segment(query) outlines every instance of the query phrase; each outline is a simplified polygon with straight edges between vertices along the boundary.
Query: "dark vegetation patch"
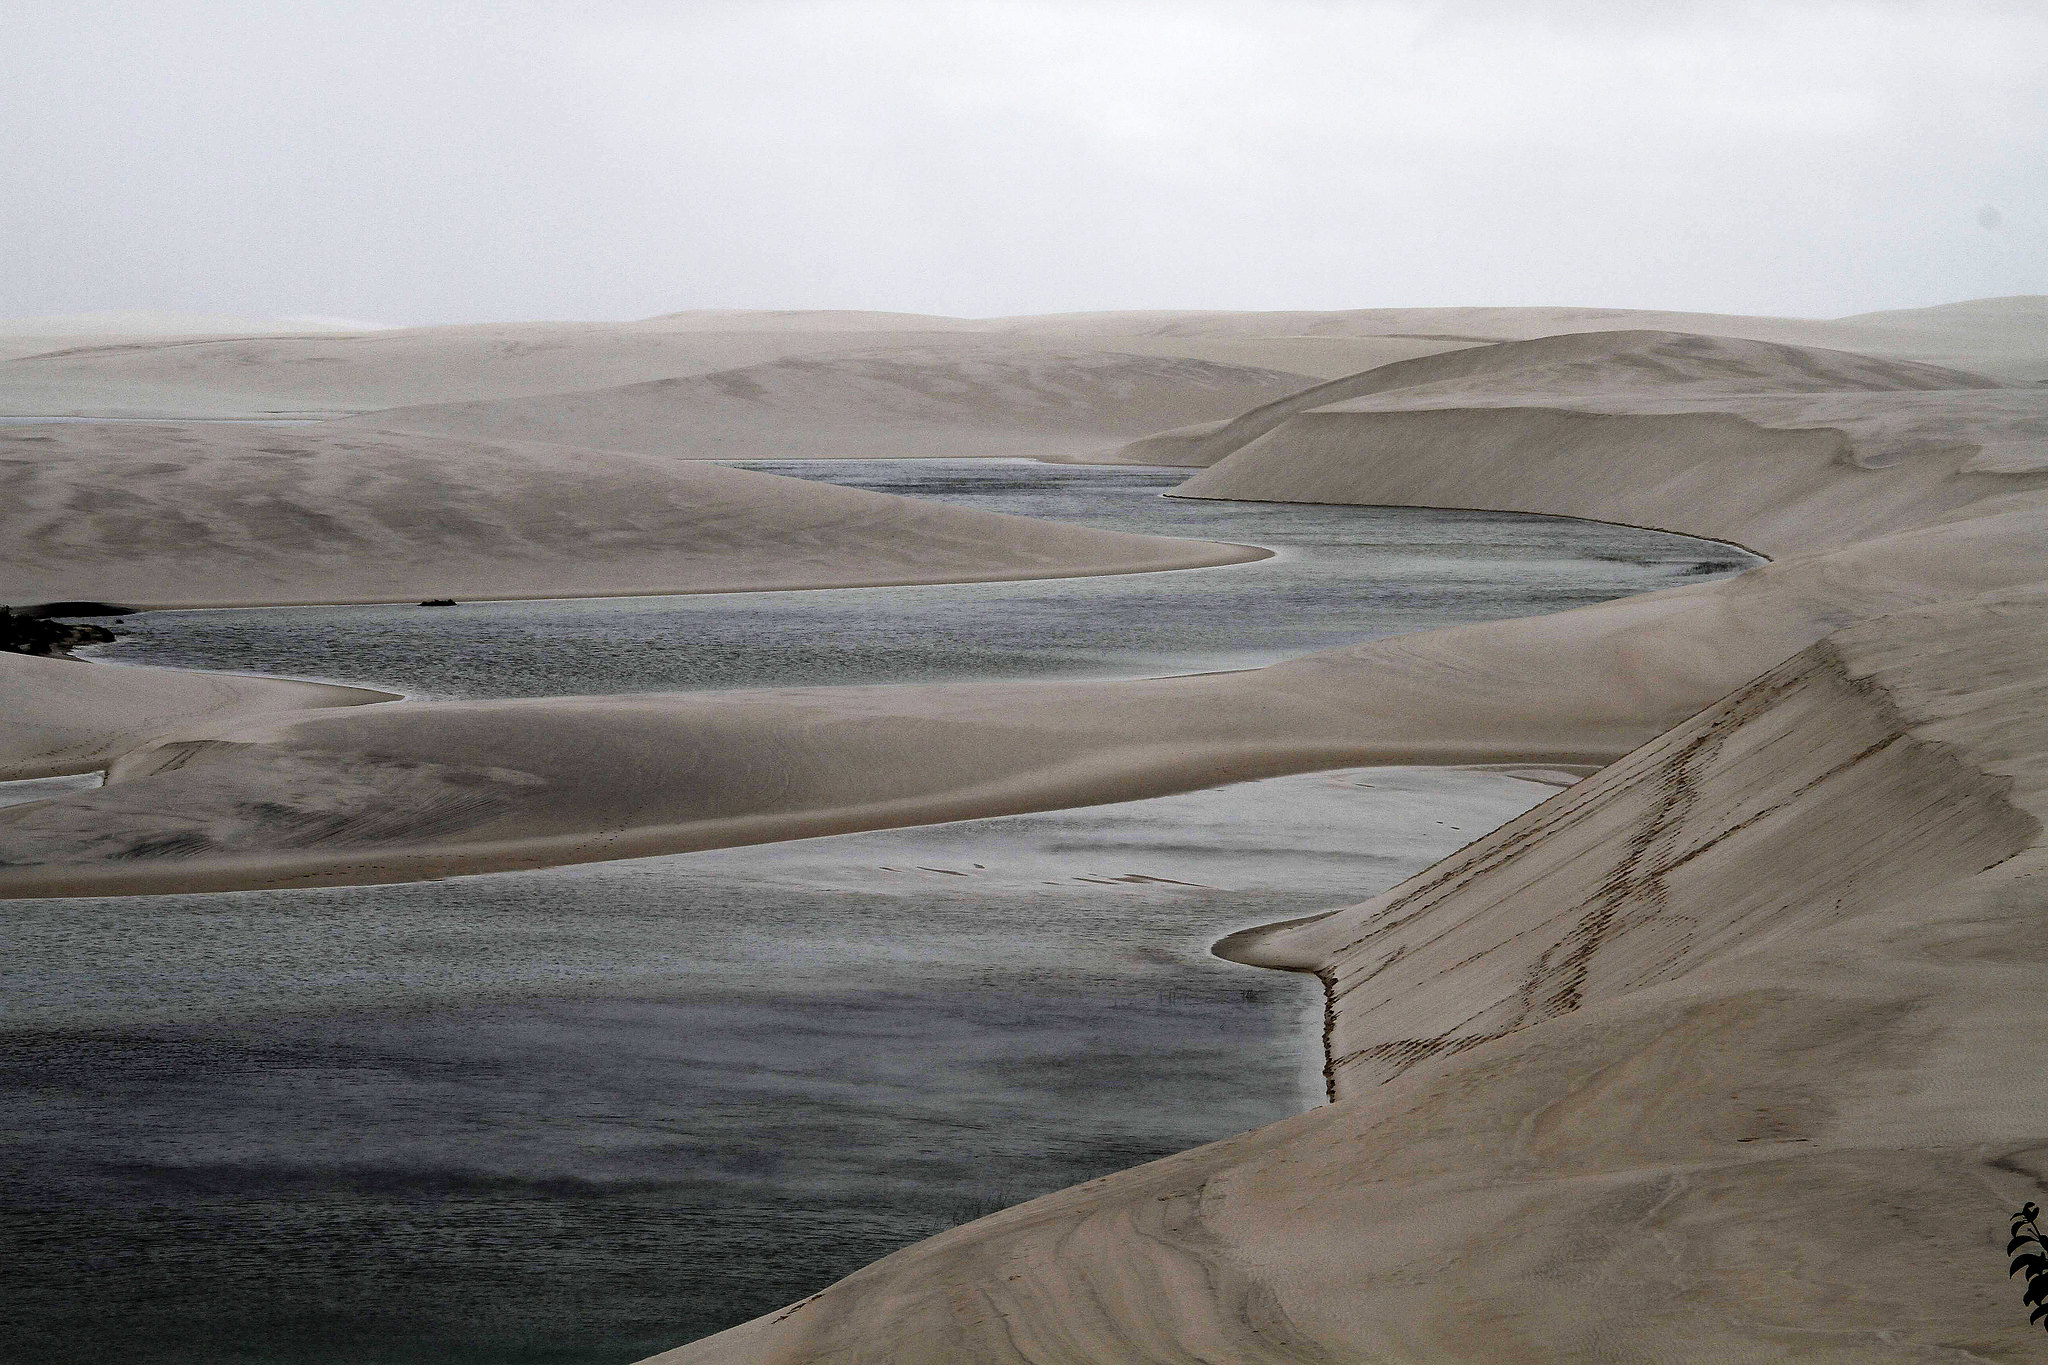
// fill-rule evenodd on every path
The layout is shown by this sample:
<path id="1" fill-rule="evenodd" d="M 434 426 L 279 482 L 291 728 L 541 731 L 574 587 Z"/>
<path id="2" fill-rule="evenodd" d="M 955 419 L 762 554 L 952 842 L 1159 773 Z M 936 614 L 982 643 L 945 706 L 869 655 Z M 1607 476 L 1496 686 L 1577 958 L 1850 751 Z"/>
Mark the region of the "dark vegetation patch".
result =
<path id="1" fill-rule="evenodd" d="M 42 656 L 60 655 L 79 645 L 112 642 L 115 638 L 114 632 L 98 625 L 60 621 L 30 614 L 35 608 L 19 613 L 0 606 L 0 651 Z"/>

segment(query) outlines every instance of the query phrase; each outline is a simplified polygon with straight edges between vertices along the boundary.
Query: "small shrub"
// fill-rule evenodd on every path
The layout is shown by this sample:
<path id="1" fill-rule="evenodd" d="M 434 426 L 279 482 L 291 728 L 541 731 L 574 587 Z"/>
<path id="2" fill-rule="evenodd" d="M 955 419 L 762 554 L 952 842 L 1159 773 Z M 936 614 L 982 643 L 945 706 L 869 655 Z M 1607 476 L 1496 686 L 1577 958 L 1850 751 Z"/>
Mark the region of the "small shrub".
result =
<path id="1" fill-rule="evenodd" d="M 2030 1201 L 2011 1217 L 2011 1237 L 2006 1251 L 2012 1257 L 2008 1277 L 2025 1272 L 2025 1291 L 2022 1305 L 2031 1307 L 2030 1324 L 2039 1323 L 2048 1328 L 2048 1271 L 2048 1246 L 2036 1221 L 2041 1212 L 2038 1205 Z"/>
<path id="2" fill-rule="evenodd" d="M 86 624 L 70 624 L 12 612 L 8 607 L 0 607 L 0 651 L 45 656 L 63 653 L 78 645 L 110 642 L 115 639 L 114 633 L 101 626 Z"/>

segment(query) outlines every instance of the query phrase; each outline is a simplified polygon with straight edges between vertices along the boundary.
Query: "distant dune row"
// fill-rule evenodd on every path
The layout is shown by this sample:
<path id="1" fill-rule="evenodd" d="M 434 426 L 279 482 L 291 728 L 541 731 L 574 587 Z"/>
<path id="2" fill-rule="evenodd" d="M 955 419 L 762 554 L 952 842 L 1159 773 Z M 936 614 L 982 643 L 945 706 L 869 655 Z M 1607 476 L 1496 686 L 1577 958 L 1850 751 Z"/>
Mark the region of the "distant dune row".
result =
<path id="1" fill-rule="evenodd" d="M 1033 521 L 694 462 L 512 442 L 336 428 L 244 425 L 51 423 L 0 426 L 0 466 L 7 486 L 5 580 L 17 603 L 83 598 L 143 607 L 621 595 L 1014 579 L 1148 571 L 1257 560 L 1262 551 Z"/>
<path id="2" fill-rule="evenodd" d="M 1132 415 L 1174 408 L 1173 384 L 1221 402 L 1291 372 L 1305 382 L 1334 376 L 1256 357 L 1387 336 L 1438 348 L 1314 388 L 1205 411 L 1193 400 L 1113 457 L 1201 465 L 1186 496 L 1491 507 L 1618 520 L 1738 541 L 1774 562 L 1722 581 L 1564 613 L 1388 639 L 1244 673 L 1119 683 L 788 690 L 283 710 L 347 696 L 287 696 L 254 683 L 239 716 L 224 693 L 110 711 L 97 731 L 63 700 L 63 673 L 114 673 L 68 662 L 0 660 L 14 754 L 112 764 L 112 784 L 0 813 L 0 894 L 379 880 L 607 857 L 1120 798 L 1344 762 L 1621 761 L 1371 902 L 1236 937 L 1225 950 L 1247 961 L 1316 972 L 1327 992 L 1327 1075 L 1338 1102 L 1285 1123 L 1019 1206 L 882 1260 L 802 1304 L 660 1357 L 664 1361 L 2015 1358 L 2026 1323 L 1993 1241 L 2019 1201 L 2048 1186 L 2043 1017 L 2044 809 L 2048 809 L 2048 304 L 2002 300 L 1835 322 L 1602 315 L 1587 310 L 1104 316 L 1001 323 L 723 314 L 638 325 L 697 339 L 859 335 L 860 355 L 771 361 L 774 384 L 596 385 L 574 400 L 441 409 L 433 435 L 388 432 L 375 418 L 312 431 L 305 458 L 325 507 L 363 501 L 345 477 L 347 441 L 387 442 L 378 469 L 437 450 L 512 525 L 484 465 L 555 458 L 597 471 L 654 470 L 639 448 L 665 431 L 712 433 L 705 441 L 864 413 L 893 439 L 964 414 L 991 427 L 1112 433 L 1127 384 Z M 269 467 L 241 436 L 201 442 L 217 492 L 194 537 L 218 522 L 223 562 L 261 564 L 278 522 L 238 485 Z M 17 474 L 38 492 L 39 535 L 83 564 L 122 526 L 118 498 L 79 503 L 61 464 Z M 771 543 L 776 493 L 715 479 L 736 545 Z M 462 549 L 480 572 L 538 572 L 556 546 L 479 530 Z M 145 438 L 85 435 L 71 467 L 148 471 Z M 458 423 L 549 423 L 553 440 L 622 441 L 599 456 Z M 1090 542 L 1062 546 L 1076 562 L 1157 547 Z M 168 392 L 174 345 L 130 378 Z M 562 546 L 627 516 L 600 503 Z M 987 349 L 992 334 L 1037 347 L 1028 365 Z M 1023 555 L 1056 542 L 1033 531 L 988 553 Z M 1186 344 L 1183 362 L 1129 363 Z"/>

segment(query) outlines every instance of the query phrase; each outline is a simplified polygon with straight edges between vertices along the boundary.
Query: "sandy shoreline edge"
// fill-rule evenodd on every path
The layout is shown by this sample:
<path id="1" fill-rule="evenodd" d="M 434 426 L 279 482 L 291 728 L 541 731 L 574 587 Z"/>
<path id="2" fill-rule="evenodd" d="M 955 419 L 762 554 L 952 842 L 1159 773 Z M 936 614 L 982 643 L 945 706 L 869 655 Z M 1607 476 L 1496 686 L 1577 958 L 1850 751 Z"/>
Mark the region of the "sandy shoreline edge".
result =
<path id="1" fill-rule="evenodd" d="M 586 857 L 890 812 L 890 819 L 1001 799 L 1070 798 L 1358 754 L 1460 755 L 1451 761 L 1617 762 L 1373 901 L 1231 937 L 1232 955 L 1324 978 L 1330 1106 L 1257 1131 L 1036 1200 L 906 1249 L 787 1309 L 657 1357 L 663 1361 L 1548 1359 L 2009 1356 L 2023 1326 L 1984 1230 L 2047 1183 L 2040 937 L 2048 789 L 2048 394 L 1896 362 L 1811 349 L 1830 324 L 1784 324 L 1805 346 L 1669 333 L 1589 335 L 1406 360 L 1403 384 L 1288 412 L 1194 476 L 1188 493 L 1276 500 L 1465 505 L 1622 521 L 1757 546 L 1774 561 L 1731 578 L 1563 613 L 1386 639 L 1242 673 L 1106 684 L 968 685 L 368 708 L 221 717 L 129 754 L 115 792 L 42 803 L 0 830 L 55 862 L 0 869 L 0 885 L 119 883 L 167 839 L 215 875 L 355 877 L 537 845 Z M 1972 366 L 1972 346 L 2016 374 L 2041 347 L 2024 300 L 1950 330 L 1943 365 Z"/>

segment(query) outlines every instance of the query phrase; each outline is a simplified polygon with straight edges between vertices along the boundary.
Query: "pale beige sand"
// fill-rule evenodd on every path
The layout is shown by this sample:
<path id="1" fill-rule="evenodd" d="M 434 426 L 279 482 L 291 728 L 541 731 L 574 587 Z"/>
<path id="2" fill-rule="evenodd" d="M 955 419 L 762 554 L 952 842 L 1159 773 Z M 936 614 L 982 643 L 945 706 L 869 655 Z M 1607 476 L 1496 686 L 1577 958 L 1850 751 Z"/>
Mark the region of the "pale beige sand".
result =
<path id="1" fill-rule="evenodd" d="M 1203 477 L 1326 417 L 1330 436 L 1292 446 L 1298 464 L 1342 473 L 1373 457 L 1351 436 L 1441 414 L 1465 427 L 1418 434 L 1349 494 L 1608 516 L 1756 544 L 1780 559 L 1735 579 L 1553 616 L 1391 639 L 1247 673 L 1129 683 L 873 689 L 376 707 L 172 731 L 114 764 L 114 785 L 0 812 L 0 895 L 353 881 L 592 858 L 1124 797 L 1311 766 L 1407 761 L 1581 765 L 1644 749 L 1375 902 L 1239 943 L 1236 952 L 1330 974 L 1336 1106 L 1048 1198 L 900 1252 L 800 1305 L 665 1357 L 678 1361 L 1960 1358 L 2015 1358 L 2030 1338 L 1997 1250 L 2005 1210 L 2045 1182 L 2039 974 L 2048 605 L 2048 512 L 2025 393 L 1834 360 L 1820 390 L 1763 374 L 1722 385 L 1597 354 L 1559 411 L 1477 381 L 1426 409 L 1298 413 Z M 1910 340 L 1884 354 L 2008 378 L 2041 343 L 2012 336 L 2027 301 L 1991 306 L 1983 335 L 1892 322 Z M 1812 347 L 1819 324 L 1787 323 L 1773 341 Z"/>
<path id="2" fill-rule="evenodd" d="M 383 411 L 355 420 L 384 429 L 485 436 L 693 459 L 967 457 L 1095 454 L 1177 419 L 1226 416 L 1301 388 L 1301 374 L 1176 357 L 956 345 L 868 354 L 811 356 L 594 391 Z"/>
<path id="3" fill-rule="evenodd" d="M 1321 973 L 1328 988 L 1329 1109 L 1024 1205 L 906 1250 L 787 1310 L 658 1358 L 664 1361 L 1583 1360 L 2026 1358 L 2031 1330 L 1998 1255 L 2005 1213 L 2048 1183 L 2039 938 L 2048 775 L 2048 498 L 2026 397 L 1962 387 L 1946 393 L 1871 390 L 1763 400 L 1787 430 L 1706 411 L 1644 415 L 1680 398 L 1638 389 L 1619 416 L 1493 408 L 1296 417 L 1203 481 L 1255 496 L 1327 478 L 1361 501 L 1422 500 L 1610 516 L 1747 541 L 1785 556 L 1735 580 L 1550 618 L 1398 640 L 1284 666 L 1328 670 L 1332 689 L 1373 670 L 1372 702 L 1438 696 L 1451 726 L 1475 697 L 1524 698 L 1567 727 L 1728 682 L 1726 698 L 1439 866 L 1362 906 L 1236 938 L 1233 956 Z"/>
<path id="4" fill-rule="evenodd" d="M 349 706 L 388 700 L 393 695 L 368 689 L 153 668 L 112 667 L 63 658 L 40 658 L 0 652 L 0 781 L 95 771 L 165 732 L 255 720 L 313 708 Z"/>
<path id="5" fill-rule="evenodd" d="M 1728 397 L 1998 390 L 1998 382 L 1980 375 L 1912 362 L 1886 361 L 1839 351 L 1662 331 L 1620 331 L 1563 335 L 1478 347 L 1388 365 L 1318 384 L 1227 421 L 1193 424 L 1155 434 L 1117 451 L 1115 462 L 1212 466 L 1302 415 L 1322 410 L 1464 409 L 1475 406 L 1572 405 L 1599 409 L 1603 400 L 1632 412 L 1644 401 L 1683 405 L 1705 403 L 1722 412 Z"/>
<path id="6" fill-rule="evenodd" d="M 2048 296 L 2029 295 L 1823 320 L 1583 307 L 1493 307 L 1374 309 L 1327 312 L 1218 313 L 1214 312 L 1080 314 L 1001 320 L 1001 325 L 1025 334 L 1083 337 L 1116 335 L 1274 337 L 1287 336 L 1432 338 L 1467 344 L 1528 339 L 1561 334 L 1626 330 L 1659 330 L 1842 350 L 1975 370 L 2009 382 L 2035 382 L 2048 377 Z"/>
<path id="7" fill-rule="evenodd" d="M 1191 360 L 1223 367 L 1287 372 L 1295 382 L 1244 400 L 1247 406 L 1309 382 L 1470 343 L 1453 340 L 1397 337 L 1188 335 L 1078 338 L 1075 343 L 950 319 L 828 314 L 778 315 L 723 313 L 680 315 L 634 323 L 531 323 L 392 329 L 365 332 L 228 335 L 11 335 L 0 324 L 0 415 L 236 418 L 276 414 L 321 417 L 409 406 L 573 395 L 813 356 L 846 358 L 899 353 L 940 357 L 1017 353 L 1025 363 L 1054 351 Z M 1111 445 L 1145 429 L 1135 416 L 1103 438 Z"/>
<path id="8" fill-rule="evenodd" d="M 1575 429 L 1549 435 L 1534 459 L 1474 460 L 1469 441 L 1438 442 L 1395 472 L 1429 482 L 1427 502 L 1505 505 L 1621 519 L 1746 540 L 1781 554 L 1804 543 L 1818 549 L 1727 582 L 1557 616 L 1384 641 L 1249 674 L 1142 684 L 928 689 L 462 704 L 310 719 L 181 754 L 175 771 L 158 774 L 140 757 L 116 774 L 132 782 L 18 811 L 6 839 L 45 866 L 9 871 L 8 885 L 45 891 L 89 884 L 140 888 L 203 875 L 208 886 L 304 878 L 366 880 L 647 852 L 1096 800 L 1337 762 L 1541 760 L 1600 761 L 1618 755 L 1847 621 L 2048 577 L 2036 474 L 1961 474 L 1958 453 L 1876 469 L 1843 460 L 1831 432 L 1760 435 L 1737 418 L 1691 415 L 1629 418 L 1703 429 L 1699 439 L 1604 442 Z M 205 858 L 137 865 L 118 855 L 162 837 L 160 804 Z M 337 801 L 383 817 L 320 834 Z M 419 757 L 460 778 L 430 782 L 391 755 Z M 1623 419 L 1537 412 L 1543 422 L 1595 424 Z M 1528 419 L 1527 412 L 1474 409 L 1467 420 Z M 607 754 L 605 780 L 588 779 L 590 753 Z M 1796 512 L 1779 534 L 1767 523 L 1786 505 Z M 1958 403 L 2005 390 L 1955 389 Z"/>
<path id="9" fill-rule="evenodd" d="M 1275 313 L 1124 313 L 976 320 L 896 314 L 825 312 L 695 312 L 624 323 L 523 323 L 331 333 L 309 325 L 294 335 L 276 335 L 266 323 L 244 336 L 162 334 L 176 319 L 147 318 L 131 323 L 143 335 L 106 335 L 120 318 L 72 320 L 96 334 L 55 337 L 39 323 L 31 335 L 12 335 L 0 320 L 0 415 L 99 415 L 218 418 L 270 414 L 345 414 L 403 406 L 570 394 L 704 374 L 798 357 L 939 349 L 1097 352 L 1181 358 L 1329 379 L 1409 357 L 1476 344 L 1573 332 L 1656 329 L 1832 348 L 1975 369 L 2002 380 L 2031 383 L 2048 378 L 2048 301 L 2030 297 L 1828 321 L 1575 308 L 1413 309 Z M 232 320 L 191 319 L 188 327 L 211 330 Z"/>
<path id="10" fill-rule="evenodd" d="M 1037 1200 L 908 1248 L 783 1311 L 655 1358 L 670 1365 L 773 1362 L 2023 1360 L 2039 1352 L 2001 1253 L 2006 1213 L 2048 1181 L 2040 920 L 2048 806 L 2048 601 L 2038 595 L 1933 608 L 1845 630 L 1628 758 L 1371 903 L 1238 947 L 1244 955 L 1318 967 L 1334 982 L 1338 1103 L 1252 1133 Z"/>
<path id="11" fill-rule="evenodd" d="M 1699 530 L 1773 554 L 1842 546 L 1879 528 L 1938 521 L 1990 498 L 2048 486 L 2048 388 L 2001 387 L 1965 373 L 1798 348 L 1658 333 L 1613 333 L 1513 343 L 1416 360 L 1329 384 L 1241 418 L 1195 443 L 1211 464 L 1175 491 L 1184 497 L 1496 507 Z M 1713 529 L 1673 524 L 1672 510 L 1682 507 Z"/>
<path id="12" fill-rule="evenodd" d="M 54 338 L 83 341 L 113 337 L 179 337 L 352 332 L 365 330 L 362 324 L 341 320 L 308 317 L 278 318 L 176 312 L 165 310 L 130 310 L 110 312 L 32 315 L 0 317 L 0 338 Z"/>
<path id="13" fill-rule="evenodd" d="M 635 594 L 1007 579 L 1148 571 L 1261 559 L 1262 550 L 1059 525 L 722 467 L 547 446 L 346 429 L 188 424 L 28 424 L 0 426 L 0 582 L 14 603 L 95 598 L 137 607 Z"/>
<path id="14" fill-rule="evenodd" d="M 27 415 L 254 416 L 269 413 L 335 415 L 413 404 L 519 397 L 596 389 L 744 366 L 799 355 L 918 343 L 923 334 L 870 338 L 835 330 L 802 332 L 673 330 L 648 326 L 566 323 L 525 323 L 384 330 L 340 335 L 88 338 L 38 346 L 0 366 L 0 412 Z"/>
<path id="15" fill-rule="evenodd" d="M 1129 798 L 1240 778 L 1342 764 L 1401 762 L 1601 762 L 1616 757 L 1848 621 L 2048 578 L 2041 494 L 1997 512 L 1782 561 L 1729 580 L 1548 616 L 1398 637 L 1249 672 L 1133 682 L 826 689 L 419 705 L 325 714 L 168 740 L 117 765 L 112 786 L 0 814 L 0 893 L 23 894 L 383 880 L 614 857 Z M 175 834 L 178 859 L 136 861 Z"/>

